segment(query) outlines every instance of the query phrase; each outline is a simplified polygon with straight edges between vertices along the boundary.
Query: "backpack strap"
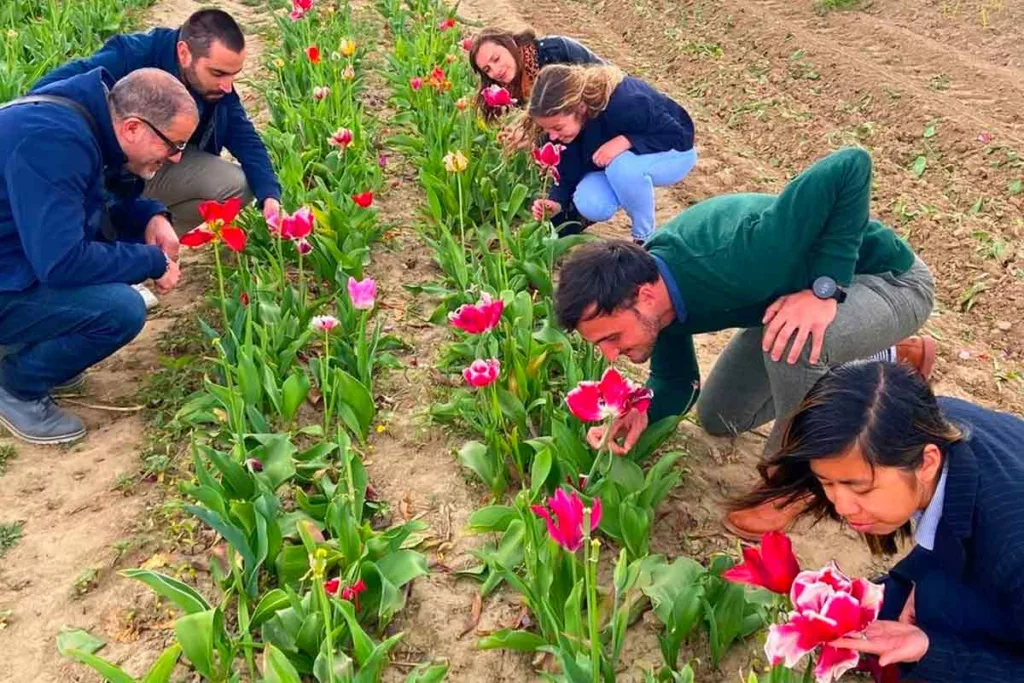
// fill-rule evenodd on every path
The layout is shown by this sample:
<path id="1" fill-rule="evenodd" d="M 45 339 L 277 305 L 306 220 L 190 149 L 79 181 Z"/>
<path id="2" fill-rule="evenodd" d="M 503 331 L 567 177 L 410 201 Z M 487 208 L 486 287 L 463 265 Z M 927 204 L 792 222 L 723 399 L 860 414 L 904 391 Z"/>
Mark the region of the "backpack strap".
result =
<path id="1" fill-rule="evenodd" d="M 100 140 L 100 131 L 95 119 L 85 106 L 70 98 L 62 96 L 43 94 L 36 94 L 21 97 L 0 105 L 0 109 L 4 109 L 9 107 L 26 104 L 39 104 L 43 103 L 54 104 L 76 111 L 87 123 L 96 138 Z"/>

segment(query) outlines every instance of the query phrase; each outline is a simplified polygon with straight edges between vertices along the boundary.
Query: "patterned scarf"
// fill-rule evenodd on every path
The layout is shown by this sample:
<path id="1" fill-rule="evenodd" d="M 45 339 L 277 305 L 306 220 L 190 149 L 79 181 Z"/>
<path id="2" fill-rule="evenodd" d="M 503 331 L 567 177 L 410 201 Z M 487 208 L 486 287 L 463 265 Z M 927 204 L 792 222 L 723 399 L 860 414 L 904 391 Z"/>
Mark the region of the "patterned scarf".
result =
<path id="1" fill-rule="evenodd" d="M 520 105 L 525 106 L 528 102 L 530 96 L 532 92 L 533 85 L 539 70 L 538 63 L 538 52 L 536 42 L 530 42 L 520 47 L 520 55 L 522 66 L 522 72 L 520 80 Z"/>

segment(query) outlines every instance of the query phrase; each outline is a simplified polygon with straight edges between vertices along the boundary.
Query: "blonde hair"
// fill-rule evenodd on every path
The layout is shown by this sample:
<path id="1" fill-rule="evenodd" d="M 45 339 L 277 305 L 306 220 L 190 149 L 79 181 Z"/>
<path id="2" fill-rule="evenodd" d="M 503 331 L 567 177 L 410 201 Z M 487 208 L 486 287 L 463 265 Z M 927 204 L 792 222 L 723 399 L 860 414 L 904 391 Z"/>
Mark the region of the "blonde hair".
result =
<path id="1" fill-rule="evenodd" d="M 544 67 L 539 73 L 533 88 L 527 108 L 509 127 L 503 136 L 506 146 L 511 150 L 529 147 L 543 134 L 543 128 L 536 123 L 536 118 L 575 113 L 580 113 L 585 121 L 595 117 L 607 108 L 612 93 L 626 76 L 618 67 L 605 65 L 595 66 L 569 65 L 556 64 Z"/>

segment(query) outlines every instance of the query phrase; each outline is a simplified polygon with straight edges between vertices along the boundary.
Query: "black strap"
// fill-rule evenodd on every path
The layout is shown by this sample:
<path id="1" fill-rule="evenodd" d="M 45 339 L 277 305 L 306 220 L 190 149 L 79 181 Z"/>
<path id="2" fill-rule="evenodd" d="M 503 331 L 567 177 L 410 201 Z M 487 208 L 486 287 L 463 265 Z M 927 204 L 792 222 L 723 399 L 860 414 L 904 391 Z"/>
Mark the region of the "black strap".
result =
<path id="1" fill-rule="evenodd" d="M 20 97 L 1 105 L 0 109 L 23 104 L 38 104 L 42 103 L 55 104 L 76 111 L 87 123 L 98 141 L 100 137 L 100 131 L 95 119 L 85 106 L 72 99 L 62 96 L 43 94 L 37 94 Z"/>

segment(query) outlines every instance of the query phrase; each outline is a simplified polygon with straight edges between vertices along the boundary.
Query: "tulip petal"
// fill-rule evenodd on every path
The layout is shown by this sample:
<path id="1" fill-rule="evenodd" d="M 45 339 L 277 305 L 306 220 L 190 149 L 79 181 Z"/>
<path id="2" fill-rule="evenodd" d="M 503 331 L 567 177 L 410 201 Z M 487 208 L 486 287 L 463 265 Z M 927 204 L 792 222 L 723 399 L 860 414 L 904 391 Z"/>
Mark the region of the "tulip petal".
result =
<path id="1" fill-rule="evenodd" d="M 862 630 L 861 619 L 861 606 L 853 596 L 844 592 L 836 592 L 826 602 L 821 612 L 822 616 L 835 623 L 835 635 L 830 640 L 840 637 L 852 632 Z"/>
<path id="2" fill-rule="evenodd" d="M 784 595 L 789 593 L 793 583 L 800 571 L 799 564 L 792 549 L 792 542 L 786 534 L 778 531 L 773 531 L 762 535 L 760 547 L 760 559 L 766 574 L 771 580 L 771 586 L 766 586 L 775 592 Z"/>
<path id="3" fill-rule="evenodd" d="M 788 623 L 771 625 L 765 647 L 766 653 L 773 665 L 785 660 L 787 668 L 791 668 L 805 655 L 824 642 L 834 639 L 834 622 L 814 613 L 800 613 L 792 612 Z"/>
<path id="4" fill-rule="evenodd" d="M 215 236 L 212 232 L 205 228 L 205 226 L 200 226 L 183 235 L 179 240 L 181 245 L 192 248 L 201 246 L 213 240 Z"/>
<path id="5" fill-rule="evenodd" d="M 601 392 L 599 384 L 595 382 L 585 381 L 579 383 L 577 387 L 569 392 L 566 397 L 566 402 L 573 415 L 582 421 L 587 422 L 600 421 L 604 416 L 601 403 Z"/>
<path id="6" fill-rule="evenodd" d="M 226 227 L 221 230 L 220 235 L 225 244 L 233 251 L 240 252 L 244 250 L 246 243 L 246 234 L 242 229 L 235 227 Z"/>
<path id="7" fill-rule="evenodd" d="M 865 628 L 870 623 L 876 620 L 883 604 L 884 594 L 884 586 L 874 583 L 862 578 L 852 580 L 851 593 L 858 602 L 861 609 L 861 629 Z"/>
<path id="8" fill-rule="evenodd" d="M 602 505 L 600 497 L 595 497 L 592 502 L 591 517 L 591 531 L 597 528 L 601 520 L 602 514 Z"/>
<path id="9" fill-rule="evenodd" d="M 836 648 L 830 645 L 824 645 L 818 655 L 817 663 L 814 669 L 814 673 L 817 683 L 832 683 L 840 678 L 843 674 L 857 665 L 859 661 L 859 654 L 852 649 Z"/>
<path id="10" fill-rule="evenodd" d="M 613 367 L 609 367 L 603 374 L 599 384 L 601 397 L 609 408 L 620 414 L 626 412 L 631 387 L 628 381 Z"/>

